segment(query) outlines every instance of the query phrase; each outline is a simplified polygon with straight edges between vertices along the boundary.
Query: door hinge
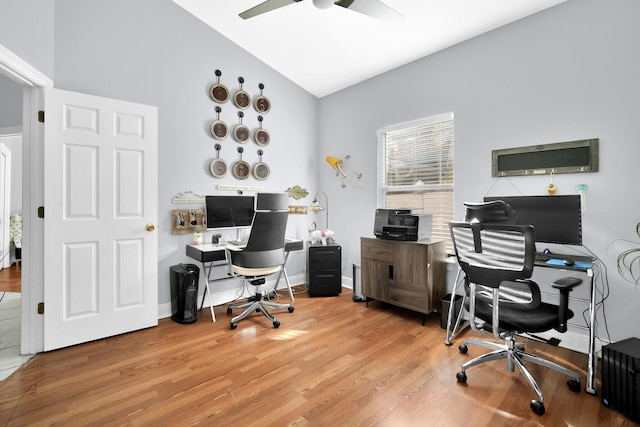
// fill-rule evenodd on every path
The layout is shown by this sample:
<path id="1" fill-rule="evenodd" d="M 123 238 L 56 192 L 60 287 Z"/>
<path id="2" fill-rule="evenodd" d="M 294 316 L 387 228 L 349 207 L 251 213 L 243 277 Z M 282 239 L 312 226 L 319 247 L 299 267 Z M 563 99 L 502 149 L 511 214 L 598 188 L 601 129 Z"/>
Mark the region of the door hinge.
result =
<path id="1" fill-rule="evenodd" d="M 40 314 L 44 314 L 44 302 L 39 302 L 37 306 L 37 313 Z"/>
<path id="2" fill-rule="evenodd" d="M 44 218 L 44 206 L 41 206 L 37 208 L 37 214 L 38 218 Z"/>
<path id="3" fill-rule="evenodd" d="M 38 121 L 42 123 L 46 122 L 45 121 L 45 112 L 41 110 L 39 111 L 38 112 Z"/>

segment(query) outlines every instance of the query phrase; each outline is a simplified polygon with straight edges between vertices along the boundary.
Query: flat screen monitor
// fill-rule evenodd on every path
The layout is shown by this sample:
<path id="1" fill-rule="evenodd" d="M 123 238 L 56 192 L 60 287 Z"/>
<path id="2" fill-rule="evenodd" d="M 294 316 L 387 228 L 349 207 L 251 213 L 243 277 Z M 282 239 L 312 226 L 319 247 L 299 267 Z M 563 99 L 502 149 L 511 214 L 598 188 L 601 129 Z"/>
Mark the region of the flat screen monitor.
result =
<path id="1" fill-rule="evenodd" d="M 526 225 L 533 225 L 536 242 L 572 245 L 582 246 L 581 211 L 580 195 L 557 195 L 555 196 L 519 196 L 485 197 L 484 201 L 502 200 L 511 206 L 517 216 L 517 224 Z"/>
<path id="2" fill-rule="evenodd" d="M 205 196 L 206 214 L 206 219 L 207 229 L 232 228 L 250 227 L 252 223 L 254 214 L 254 196 Z"/>

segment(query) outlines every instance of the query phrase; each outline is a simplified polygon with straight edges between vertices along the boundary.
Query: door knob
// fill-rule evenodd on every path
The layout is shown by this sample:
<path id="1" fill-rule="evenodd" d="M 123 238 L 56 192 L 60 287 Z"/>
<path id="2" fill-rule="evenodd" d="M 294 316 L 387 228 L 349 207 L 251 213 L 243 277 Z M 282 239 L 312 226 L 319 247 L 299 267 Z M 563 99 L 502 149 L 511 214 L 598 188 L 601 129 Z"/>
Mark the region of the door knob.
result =
<path id="1" fill-rule="evenodd" d="M 154 230 L 155 228 L 156 227 L 152 224 L 150 223 L 146 225 L 146 230 L 149 231 L 149 232 Z"/>

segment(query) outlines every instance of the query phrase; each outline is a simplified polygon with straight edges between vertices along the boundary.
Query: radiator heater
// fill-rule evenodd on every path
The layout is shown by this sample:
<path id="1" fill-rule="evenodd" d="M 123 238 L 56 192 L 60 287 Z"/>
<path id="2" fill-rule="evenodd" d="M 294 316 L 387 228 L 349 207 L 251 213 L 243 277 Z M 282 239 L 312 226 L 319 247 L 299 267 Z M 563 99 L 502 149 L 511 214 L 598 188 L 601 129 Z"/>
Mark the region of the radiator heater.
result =
<path id="1" fill-rule="evenodd" d="M 602 347 L 602 404 L 625 416 L 636 423 L 640 423 L 640 338 L 630 338 Z"/>

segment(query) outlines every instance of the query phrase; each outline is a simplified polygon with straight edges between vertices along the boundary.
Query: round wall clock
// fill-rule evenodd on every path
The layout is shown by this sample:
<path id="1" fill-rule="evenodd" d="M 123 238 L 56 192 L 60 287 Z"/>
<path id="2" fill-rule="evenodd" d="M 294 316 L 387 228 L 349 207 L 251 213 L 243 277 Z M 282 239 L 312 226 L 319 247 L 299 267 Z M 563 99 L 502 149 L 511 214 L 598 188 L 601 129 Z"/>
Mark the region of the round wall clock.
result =
<path id="1" fill-rule="evenodd" d="M 227 174 L 228 168 L 227 164 L 224 160 L 219 158 L 219 152 L 221 148 L 221 144 L 216 144 L 215 147 L 217 154 L 216 159 L 214 159 L 210 162 L 209 169 L 213 177 L 218 178 L 222 178 Z"/>
<path id="2" fill-rule="evenodd" d="M 238 82 L 239 80 L 240 86 L 240 90 L 236 91 L 233 96 L 233 101 L 236 106 L 241 109 L 247 109 L 251 104 L 251 100 L 249 94 L 242 89 L 242 85 L 244 81 L 243 77 L 239 77 Z"/>
<path id="3" fill-rule="evenodd" d="M 250 131 L 248 127 L 242 124 L 242 120 L 244 113 L 239 110 L 238 115 L 240 119 L 240 123 L 234 127 L 233 135 L 235 140 L 240 143 L 246 143 L 249 139 L 250 135 Z"/>
<path id="4" fill-rule="evenodd" d="M 251 173 L 251 169 L 249 164 L 245 161 L 242 160 L 242 155 L 243 151 L 244 151 L 242 147 L 238 147 L 237 152 L 238 150 L 239 156 L 239 160 L 233 164 L 232 169 L 232 173 L 235 178 L 243 180 L 248 178 Z"/>
<path id="5" fill-rule="evenodd" d="M 216 108 L 217 115 L 217 119 L 211 123 L 210 130 L 211 135 L 216 139 L 221 140 L 225 140 L 228 135 L 228 128 L 225 122 L 219 119 L 219 114 L 221 111 L 221 109 L 218 105 Z"/>
<path id="6" fill-rule="evenodd" d="M 223 103 L 227 102 L 230 96 L 229 90 L 222 84 L 220 82 L 221 71 L 216 69 L 217 82 L 210 87 L 209 93 L 212 100 L 218 103 Z"/>
<path id="7" fill-rule="evenodd" d="M 262 161 L 263 150 L 259 150 L 257 151 L 259 158 L 259 162 L 253 166 L 253 174 L 256 179 L 261 180 L 265 180 L 269 177 L 270 173 L 270 169 L 268 165 Z"/>
<path id="8" fill-rule="evenodd" d="M 254 141 L 260 146 L 265 146 L 269 144 L 270 140 L 270 135 L 268 131 L 263 128 L 262 127 L 263 116 L 258 116 L 258 120 L 260 123 L 260 128 L 255 131 L 254 136 Z"/>
<path id="9" fill-rule="evenodd" d="M 260 91 L 260 95 L 255 98 L 254 101 L 254 109 L 260 113 L 264 113 L 265 114 L 269 112 L 271 108 L 271 104 L 268 98 L 262 95 L 262 91 L 264 88 L 264 86 L 261 82 L 259 85 Z"/>

